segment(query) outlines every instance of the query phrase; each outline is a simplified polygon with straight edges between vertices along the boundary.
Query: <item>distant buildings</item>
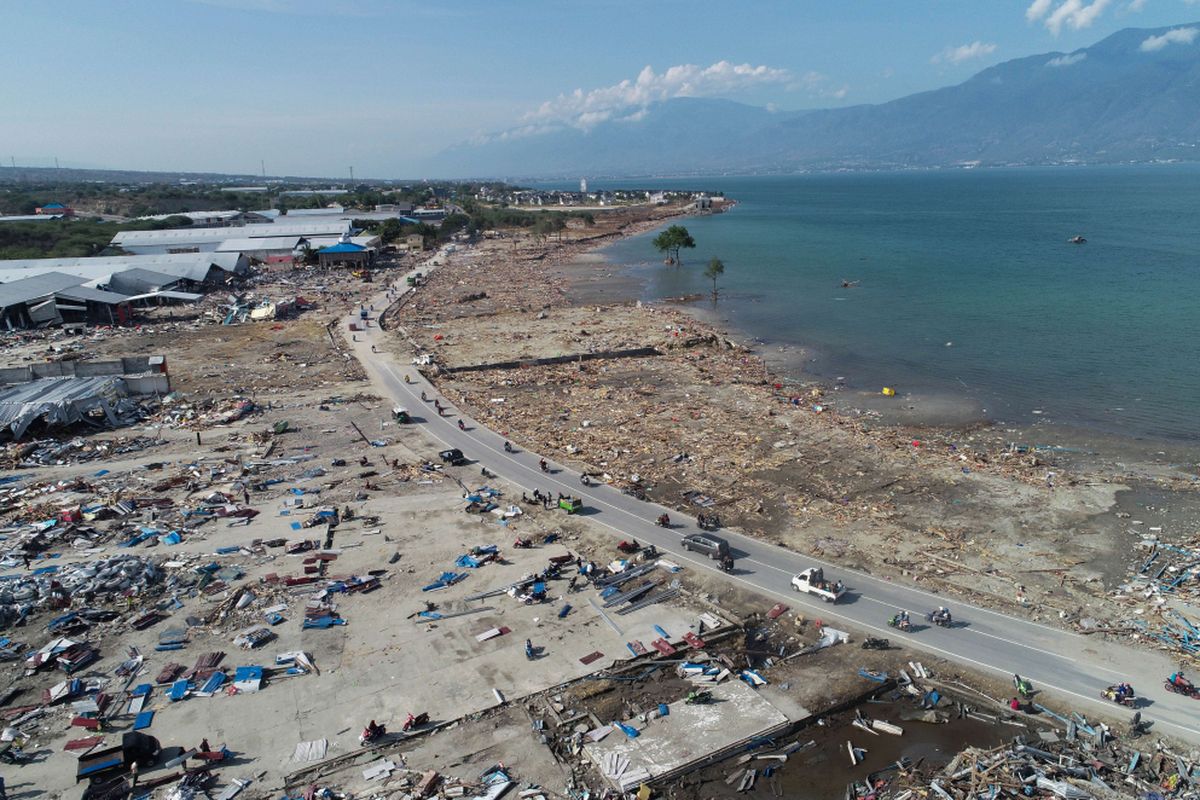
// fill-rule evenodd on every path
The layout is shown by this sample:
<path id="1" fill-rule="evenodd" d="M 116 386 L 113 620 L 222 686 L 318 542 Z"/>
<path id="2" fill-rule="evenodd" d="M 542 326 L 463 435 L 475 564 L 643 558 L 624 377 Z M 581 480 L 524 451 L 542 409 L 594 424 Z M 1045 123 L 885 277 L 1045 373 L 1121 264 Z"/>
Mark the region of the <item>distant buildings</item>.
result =
<path id="1" fill-rule="evenodd" d="M 580 187 L 580 194 L 586 195 L 588 191 L 588 184 L 586 178 L 581 178 L 579 183 Z"/>
<path id="2" fill-rule="evenodd" d="M 35 209 L 36 215 L 41 215 L 63 217 L 71 217 L 75 215 L 74 209 L 58 202 L 54 202 Z"/>

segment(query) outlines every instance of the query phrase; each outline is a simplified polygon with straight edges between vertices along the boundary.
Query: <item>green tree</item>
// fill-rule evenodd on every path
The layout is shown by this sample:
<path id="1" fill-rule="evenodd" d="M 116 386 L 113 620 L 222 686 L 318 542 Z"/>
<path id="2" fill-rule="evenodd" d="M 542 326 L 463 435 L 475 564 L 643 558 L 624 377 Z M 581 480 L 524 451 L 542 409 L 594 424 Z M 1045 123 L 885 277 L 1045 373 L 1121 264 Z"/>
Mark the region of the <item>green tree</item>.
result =
<path id="1" fill-rule="evenodd" d="M 713 283 L 712 296 L 714 302 L 716 302 L 718 296 L 717 281 L 718 277 L 724 274 L 725 267 L 722 261 L 715 257 L 710 260 L 703 273 L 705 277 L 710 279 Z"/>
<path id="2" fill-rule="evenodd" d="M 657 250 L 668 254 L 668 264 L 681 264 L 680 250 L 684 248 L 694 249 L 696 244 L 694 239 L 685 227 L 678 225 L 672 225 L 655 237 L 652 243 Z"/>

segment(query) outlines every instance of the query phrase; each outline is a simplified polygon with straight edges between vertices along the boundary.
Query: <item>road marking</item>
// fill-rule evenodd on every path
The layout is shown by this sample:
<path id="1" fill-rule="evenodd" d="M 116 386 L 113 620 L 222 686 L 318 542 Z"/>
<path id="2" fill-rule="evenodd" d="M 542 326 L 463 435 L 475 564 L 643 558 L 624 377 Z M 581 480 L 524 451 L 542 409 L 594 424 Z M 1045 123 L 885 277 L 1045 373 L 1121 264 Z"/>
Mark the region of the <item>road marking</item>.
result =
<path id="1" fill-rule="evenodd" d="M 855 627 L 888 636 L 888 630 L 866 621 L 856 620 L 834 610 L 830 603 L 820 605 L 806 595 L 790 592 L 785 593 L 771 587 L 754 583 L 742 576 L 725 574 L 724 579 L 743 584 L 754 592 L 799 602 L 811 611 L 824 606 L 823 616 L 830 616 L 844 621 Z M 937 654 L 951 661 L 965 662 L 990 673 L 1012 675 L 1010 671 L 936 646 L 927 642 L 906 637 L 905 642 L 915 649 Z M 964 607 L 1000 618 L 1006 622 L 1040 628 L 1056 636 L 1083 639 L 1080 635 L 1059 630 L 1043 624 L 1008 616 L 1003 613 L 964 603 Z M 1091 697 L 1044 680 L 1035 672 L 1026 675 L 1042 686 L 1054 691 L 1112 711 L 1111 704 L 1097 697 Z M 893 584 L 851 569 L 847 569 L 813 558 L 812 561 L 839 571 L 859 576 L 869 583 L 886 583 L 903 592 L 910 592 L 937 600 L 945 599 L 917 588 Z M 474 443 L 516 468 L 522 473 L 527 472 L 535 478 L 540 474 L 514 458 L 515 454 L 505 453 L 479 438 L 479 433 L 472 433 L 469 437 Z M 977 630 L 972 632 L 1070 663 L 1078 667 L 1077 662 L 1055 653 Z M 589 498 L 594 504 L 602 506 L 617 515 L 630 516 L 638 525 L 646 525 L 650 522 L 629 511 L 613 505 L 594 494 L 589 493 Z M 417 384 L 404 384 L 390 363 L 373 360 L 373 366 L 381 368 L 391 377 L 396 389 L 404 387 L 407 394 L 415 400 L 419 397 L 410 387 Z M 670 554 L 673 560 L 684 561 L 722 575 L 711 561 L 695 559 L 685 552 L 681 555 Z M 1200 730 L 1159 718 L 1154 723 L 1200 738 Z M 550 484 L 567 490 L 567 494 L 577 490 L 549 474 L 543 474 Z M 627 532 L 597 516 L 595 522 L 625 537 Z M 745 560 L 790 576 L 791 571 L 750 558 Z M 754 541 L 740 534 L 730 532 L 729 537 L 752 543 L 754 547 L 773 547 L 768 544 Z M 437 433 L 433 424 L 424 429 L 432 437 L 448 446 L 454 445 Z M 881 605 L 887 605 L 882 601 L 860 593 L 861 599 Z M 499 435 L 472 419 L 472 424 L 484 432 Z M 1121 674 L 1095 664 L 1090 668 L 1116 675 Z M 508 479 L 527 489 L 536 488 L 510 477 Z M 791 556 L 805 558 L 804 554 L 783 550 Z M 593 488 L 599 491 L 602 487 L 615 491 L 613 487 L 603 484 Z M 529 451 L 522 451 L 531 457 L 536 454 Z M 446 419 L 443 424 L 451 425 Z M 646 503 L 652 509 L 654 504 Z"/>

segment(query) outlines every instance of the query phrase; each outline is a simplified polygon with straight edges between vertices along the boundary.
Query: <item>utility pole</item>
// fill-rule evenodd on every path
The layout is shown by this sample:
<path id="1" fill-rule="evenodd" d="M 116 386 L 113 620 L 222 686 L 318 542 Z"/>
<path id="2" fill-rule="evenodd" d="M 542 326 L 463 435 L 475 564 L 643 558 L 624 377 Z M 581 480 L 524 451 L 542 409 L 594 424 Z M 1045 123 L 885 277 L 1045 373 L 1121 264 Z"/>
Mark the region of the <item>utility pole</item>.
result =
<path id="1" fill-rule="evenodd" d="M 56 171 L 60 169 L 59 161 L 56 155 L 54 158 Z"/>
<path id="2" fill-rule="evenodd" d="M 354 180 L 353 173 L 353 166 L 349 166 L 349 172 L 350 182 L 352 185 Z"/>
<path id="3" fill-rule="evenodd" d="M 265 182 L 266 177 L 265 172 L 265 160 L 260 160 L 260 164 L 262 176 Z"/>

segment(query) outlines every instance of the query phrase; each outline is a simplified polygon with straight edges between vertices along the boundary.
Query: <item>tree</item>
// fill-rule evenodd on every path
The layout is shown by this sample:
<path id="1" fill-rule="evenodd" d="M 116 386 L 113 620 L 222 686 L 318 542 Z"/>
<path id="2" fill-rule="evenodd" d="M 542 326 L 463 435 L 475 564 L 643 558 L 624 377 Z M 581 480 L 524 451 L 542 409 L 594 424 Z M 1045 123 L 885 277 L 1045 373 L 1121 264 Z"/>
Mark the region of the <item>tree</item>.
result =
<path id="1" fill-rule="evenodd" d="M 655 237 L 652 243 L 656 249 L 669 254 L 668 263 L 673 264 L 681 264 L 680 251 L 683 248 L 695 249 L 696 244 L 694 239 L 685 227 L 677 225 L 672 225 Z"/>
<path id="2" fill-rule="evenodd" d="M 713 257 L 709 262 L 703 273 L 705 277 L 711 279 L 713 284 L 712 296 L 715 303 L 718 296 L 717 284 L 717 280 L 719 276 L 723 275 L 725 268 L 723 263 L 719 258 Z"/>

